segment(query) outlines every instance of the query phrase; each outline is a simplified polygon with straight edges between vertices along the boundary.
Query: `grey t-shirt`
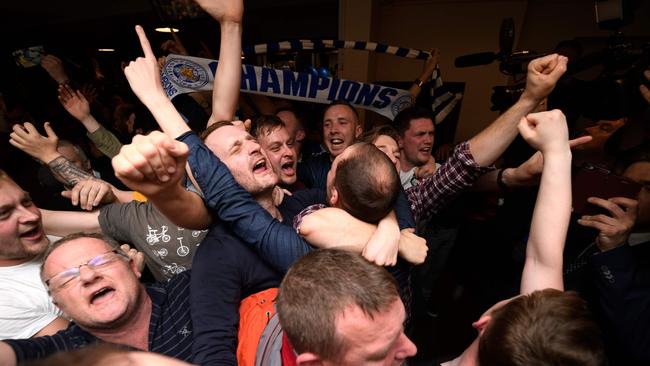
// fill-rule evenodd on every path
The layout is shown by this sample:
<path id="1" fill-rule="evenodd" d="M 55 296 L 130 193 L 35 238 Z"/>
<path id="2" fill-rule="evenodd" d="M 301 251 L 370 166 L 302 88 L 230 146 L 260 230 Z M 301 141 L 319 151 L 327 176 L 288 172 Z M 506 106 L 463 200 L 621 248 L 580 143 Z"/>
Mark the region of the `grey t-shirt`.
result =
<path id="1" fill-rule="evenodd" d="M 197 247 L 206 235 L 208 230 L 193 230 L 181 228 L 172 223 L 149 202 L 132 201 L 128 203 L 119 203 L 107 205 L 100 209 L 99 222 L 102 232 L 119 242 L 131 244 L 145 255 L 145 262 L 157 281 L 166 281 L 175 275 L 191 267 L 192 260 Z"/>

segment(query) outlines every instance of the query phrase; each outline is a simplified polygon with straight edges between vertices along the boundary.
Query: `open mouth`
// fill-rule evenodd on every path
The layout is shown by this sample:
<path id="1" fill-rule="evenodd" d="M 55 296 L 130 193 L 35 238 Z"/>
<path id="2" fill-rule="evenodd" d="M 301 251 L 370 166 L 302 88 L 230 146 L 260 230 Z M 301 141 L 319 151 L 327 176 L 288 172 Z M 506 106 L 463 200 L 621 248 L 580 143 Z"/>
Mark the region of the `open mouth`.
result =
<path id="1" fill-rule="evenodd" d="M 343 139 L 335 138 L 331 139 L 330 140 L 330 144 L 335 147 L 338 147 L 344 143 Z"/>
<path id="2" fill-rule="evenodd" d="M 281 165 L 281 169 L 284 175 L 294 175 L 295 173 L 294 162 L 292 161 L 287 161 Z"/>
<path id="3" fill-rule="evenodd" d="M 19 235 L 20 237 L 25 239 L 32 240 L 40 238 L 42 234 L 40 227 L 36 227 Z"/>
<path id="4" fill-rule="evenodd" d="M 256 173 L 262 173 L 266 171 L 266 160 L 263 158 L 262 158 L 254 164 L 253 168 L 253 172 Z"/>
<path id="5" fill-rule="evenodd" d="M 112 288 L 108 287 L 104 287 L 92 294 L 90 304 L 95 305 L 100 304 L 110 299 L 114 293 L 116 291 Z"/>

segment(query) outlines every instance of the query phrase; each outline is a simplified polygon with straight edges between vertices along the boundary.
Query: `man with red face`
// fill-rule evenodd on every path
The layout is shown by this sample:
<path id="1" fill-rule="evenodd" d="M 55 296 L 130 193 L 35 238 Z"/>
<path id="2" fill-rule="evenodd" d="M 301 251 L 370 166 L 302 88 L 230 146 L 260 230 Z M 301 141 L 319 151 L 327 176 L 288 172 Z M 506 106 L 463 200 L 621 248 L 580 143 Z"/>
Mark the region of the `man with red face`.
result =
<path id="1" fill-rule="evenodd" d="M 26 338 L 53 333 L 67 326 L 67 321 L 60 317 L 61 312 L 50 300 L 38 276 L 38 269 L 40 265 L 40 258 L 48 245 L 49 241 L 43 230 L 40 211 L 32 201 L 28 193 L 23 191 L 5 172 L 0 170 L 0 335 L 0 339 L 13 338 Z"/>
<path id="2" fill-rule="evenodd" d="M 48 356 L 57 352 L 78 349 L 100 341 L 124 345 L 137 349 L 159 353 L 183 360 L 190 360 L 193 330 L 189 310 L 189 273 L 183 272 L 164 284 L 143 285 L 139 282 L 140 274 L 136 263 L 119 248 L 119 244 L 100 234 L 79 234 L 70 235 L 54 243 L 45 253 L 40 271 L 40 276 L 54 302 L 72 322 L 66 329 L 49 336 L 19 340 L 6 340 L 0 343 L 0 363 L 10 365 Z"/>
<path id="3" fill-rule="evenodd" d="M 335 250 L 320 250 L 307 254 L 295 263 L 287 273 L 280 287 L 278 302 L 279 321 L 286 337 L 282 342 L 282 364 L 311 365 L 402 365 L 407 358 L 415 355 L 418 349 L 404 333 L 405 308 L 400 299 L 395 281 L 385 269 L 372 265 L 356 254 Z M 263 359 L 261 364 L 269 364 L 270 359 Z M 265 355 L 267 357 L 278 357 L 278 353 Z M 285 350 L 293 347 L 294 353 Z"/>

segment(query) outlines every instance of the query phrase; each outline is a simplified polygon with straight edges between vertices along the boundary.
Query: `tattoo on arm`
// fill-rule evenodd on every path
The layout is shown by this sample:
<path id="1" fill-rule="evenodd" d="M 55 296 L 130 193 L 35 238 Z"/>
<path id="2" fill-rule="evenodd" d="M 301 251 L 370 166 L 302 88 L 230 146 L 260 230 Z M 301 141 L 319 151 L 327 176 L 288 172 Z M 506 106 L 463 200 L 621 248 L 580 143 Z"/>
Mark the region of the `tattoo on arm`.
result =
<path id="1" fill-rule="evenodd" d="M 53 174 L 67 187 L 72 187 L 76 185 L 79 181 L 94 178 L 92 175 L 84 171 L 76 166 L 71 162 L 64 157 L 60 156 L 48 163 L 48 165 Z"/>

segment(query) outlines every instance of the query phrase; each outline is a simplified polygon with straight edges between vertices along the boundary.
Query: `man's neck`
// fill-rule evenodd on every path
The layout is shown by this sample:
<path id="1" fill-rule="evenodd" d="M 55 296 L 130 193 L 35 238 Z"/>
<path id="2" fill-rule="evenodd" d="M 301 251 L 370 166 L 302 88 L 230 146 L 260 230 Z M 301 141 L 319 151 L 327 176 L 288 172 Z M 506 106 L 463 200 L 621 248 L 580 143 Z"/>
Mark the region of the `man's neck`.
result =
<path id="1" fill-rule="evenodd" d="M 400 159 L 400 168 L 402 172 L 407 172 L 414 168 L 416 166 L 412 164 L 410 164 L 412 163 L 405 158 L 404 159 L 404 154 L 402 151 L 402 156 Z"/>
<path id="2" fill-rule="evenodd" d="M 0 257 L 0 267 L 10 267 L 20 265 L 28 262 L 33 260 L 37 257 L 35 256 L 31 256 L 27 257 L 15 259 L 9 258 L 4 258 Z"/>
<path id="3" fill-rule="evenodd" d="M 141 300 L 131 318 L 122 325 L 114 329 L 106 330 L 93 330 L 85 329 L 90 333 L 96 337 L 104 341 L 116 344 L 120 344 L 130 346 L 141 350 L 148 351 L 149 346 L 148 342 L 152 308 L 152 302 L 144 287 L 140 284 Z"/>
<path id="4" fill-rule="evenodd" d="M 254 197 L 257 202 L 267 211 L 275 218 L 280 221 L 282 221 L 282 217 L 279 211 L 275 205 L 273 198 L 273 189 L 270 189 L 259 194 Z"/>

